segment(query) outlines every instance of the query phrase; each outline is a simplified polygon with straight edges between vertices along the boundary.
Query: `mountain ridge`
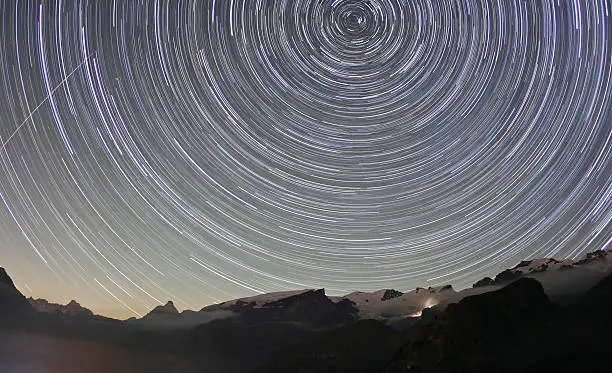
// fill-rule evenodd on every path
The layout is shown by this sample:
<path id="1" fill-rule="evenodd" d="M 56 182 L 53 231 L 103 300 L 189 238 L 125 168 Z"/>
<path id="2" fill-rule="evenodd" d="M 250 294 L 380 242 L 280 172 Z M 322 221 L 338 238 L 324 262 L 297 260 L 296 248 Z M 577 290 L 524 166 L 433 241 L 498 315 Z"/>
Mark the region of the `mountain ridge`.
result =
<path id="1" fill-rule="evenodd" d="M 603 278 L 606 272 L 612 268 L 612 252 L 607 250 L 599 250 L 587 254 L 582 259 L 574 261 L 569 259 L 539 258 L 521 261 L 516 265 L 501 272 L 492 277 L 485 277 L 467 288 L 457 291 L 450 285 L 424 288 L 420 287 L 404 292 L 394 289 L 383 289 L 372 292 L 357 291 L 341 296 L 325 296 L 334 302 L 347 300 L 357 305 L 359 316 L 363 319 L 372 318 L 392 321 L 409 316 L 418 316 L 423 309 L 433 307 L 443 308 L 447 305 L 458 301 L 466 296 L 492 290 L 527 276 L 543 276 L 558 272 L 570 272 L 577 269 L 592 271 L 592 280 L 583 287 L 593 286 L 597 279 Z M 305 293 L 322 290 L 320 289 L 303 289 L 299 290 L 274 292 L 239 298 L 203 307 L 197 311 L 187 309 L 179 312 L 172 301 L 155 307 L 140 319 L 131 318 L 125 321 L 129 321 L 165 318 L 169 322 L 173 320 L 190 319 L 192 323 L 205 322 L 230 317 L 250 309 L 265 307 L 265 305 Z M 74 300 L 65 305 L 56 304 L 41 298 L 37 299 L 29 298 L 27 302 L 40 312 L 57 312 L 67 315 L 94 315 L 92 311 L 82 306 Z M 4 268 L 0 267 L 0 285 L 17 290 L 12 280 Z M 577 293 L 585 289 L 580 288 Z"/>
<path id="2" fill-rule="evenodd" d="M 40 298 L 35 299 L 31 297 L 26 298 L 30 304 L 39 312 L 52 313 L 57 313 L 62 315 L 77 316 L 94 316 L 94 313 L 90 310 L 80 305 L 77 301 L 73 300 L 64 305 L 47 301 L 46 299 Z"/>
<path id="3" fill-rule="evenodd" d="M 55 340 L 44 347 L 44 355 L 22 358 L 28 361 L 39 360 L 60 352 L 65 340 L 75 341 L 76 345 L 93 342 L 95 349 L 109 345 L 131 360 L 147 362 L 147 372 L 171 372 L 179 361 L 182 365 L 181 372 L 216 371 L 233 372 L 336 372 L 371 373 L 380 370 L 393 373 L 418 371 L 431 372 L 505 372 L 506 365 L 513 371 L 544 371 L 550 360 L 572 355 L 576 340 L 583 344 L 580 356 L 603 355 L 611 345 L 612 327 L 606 312 L 612 305 L 612 279 L 608 252 L 596 252 L 571 268 L 562 267 L 567 264 L 546 259 L 525 261 L 509 269 L 516 277 L 505 285 L 495 284 L 456 291 L 449 285 L 416 289 L 406 292 L 385 288 L 374 292 L 354 292 L 342 297 L 327 296 L 323 288 L 265 294 L 239 299 L 203 308 L 199 311 L 178 311 L 172 300 L 158 306 L 141 319 L 122 321 L 93 317 L 82 317 L 57 309 L 81 307 L 76 301 L 47 307 L 53 312 L 36 312 L 28 316 L 23 311 L 6 316 L 0 302 L 0 347 L 4 331 L 17 331 L 28 336 L 22 351 L 30 351 L 29 347 L 40 335 Z M 11 301 L 32 306 L 14 286 L 7 273 L 0 283 L 0 289 Z M 567 304 L 559 303 L 558 290 L 586 275 L 591 276 L 586 283 L 571 289 L 574 298 Z M 508 361 L 513 354 L 530 356 L 520 361 Z M 542 349 L 542 356 L 532 354 L 538 348 Z M 556 366 L 556 372 L 563 372 L 564 366 Z M 577 363 L 572 366 L 573 371 L 580 371 Z M 599 368 L 600 359 L 591 365 Z M 575 358 L 582 365 L 585 359 Z"/>

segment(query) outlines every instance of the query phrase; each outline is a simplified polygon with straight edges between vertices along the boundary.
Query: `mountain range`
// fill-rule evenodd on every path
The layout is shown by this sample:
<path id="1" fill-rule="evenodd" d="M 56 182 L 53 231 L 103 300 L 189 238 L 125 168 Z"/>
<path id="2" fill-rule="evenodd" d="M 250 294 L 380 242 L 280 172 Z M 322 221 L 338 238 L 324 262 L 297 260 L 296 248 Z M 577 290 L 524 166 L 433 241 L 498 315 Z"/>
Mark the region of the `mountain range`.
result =
<path id="1" fill-rule="evenodd" d="M 0 267 L 0 365 L 11 371 L 84 372 L 195 372 L 199 371 L 236 372 L 469 372 L 541 371 L 554 366 L 555 372 L 588 369 L 595 371 L 607 365 L 605 357 L 612 346 L 612 324 L 608 315 L 612 301 L 612 254 L 608 251 L 596 251 L 577 261 L 544 258 L 524 261 L 511 268 L 477 282 L 470 288 L 457 291 L 450 285 L 415 289 L 405 292 L 387 288 L 373 292 L 356 292 L 341 296 L 327 296 L 323 288 L 263 294 L 207 306 L 197 311 L 187 310 L 179 312 L 172 301 L 158 306 L 142 318 L 120 321 L 98 316 L 73 300 L 64 306 L 41 299 L 25 298 L 14 285 L 6 271 Z M 91 356 L 85 360 L 68 356 Z"/>

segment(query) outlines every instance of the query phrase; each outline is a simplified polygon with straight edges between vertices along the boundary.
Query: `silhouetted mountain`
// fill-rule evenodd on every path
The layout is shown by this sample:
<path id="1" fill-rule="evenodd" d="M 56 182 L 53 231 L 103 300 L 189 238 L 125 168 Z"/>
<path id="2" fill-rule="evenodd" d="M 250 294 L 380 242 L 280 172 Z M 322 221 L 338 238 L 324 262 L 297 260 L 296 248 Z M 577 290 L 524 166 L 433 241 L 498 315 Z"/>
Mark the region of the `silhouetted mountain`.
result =
<path id="1" fill-rule="evenodd" d="M 514 359 L 518 356 L 512 346 L 521 345 L 530 339 L 525 338 L 533 327 L 542 324 L 553 308 L 541 286 L 536 280 L 525 278 L 517 281 L 500 290 L 475 296 L 466 297 L 458 303 L 449 305 L 445 311 L 406 346 L 383 371 L 388 372 L 448 371 L 460 367 L 466 371 L 475 371 Z"/>
<path id="2" fill-rule="evenodd" d="M 4 268 L 0 267 L 0 285 L 3 285 L 14 288 L 14 284 L 12 280 L 9 276 Z"/>
<path id="3" fill-rule="evenodd" d="M 567 303 L 578 297 L 605 276 L 607 270 L 612 267 L 612 261 L 607 260 L 609 254 L 606 250 L 594 253 L 587 254 L 588 260 L 579 261 L 577 265 L 570 260 L 557 260 L 549 258 L 528 260 L 523 261 L 514 267 L 501 272 L 494 279 L 487 277 L 475 283 L 472 289 L 455 291 L 451 285 L 424 288 L 419 287 L 412 291 L 403 292 L 392 289 L 381 290 L 370 293 L 356 292 L 341 296 L 326 297 L 323 291 L 310 289 L 263 294 L 204 307 L 199 311 L 186 310 L 179 314 L 172 306 L 168 313 L 160 307 L 141 319 L 129 320 L 129 323 L 152 327 L 156 325 L 165 327 L 187 327 L 240 315 L 242 322 L 253 322 L 277 320 L 330 324 L 351 322 L 355 317 L 345 317 L 356 310 L 356 319 L 375 319 L 391 325 L 398 323 L 403 324 L 402 320 L 420 315 L 423 309 L 434 307 L 442 311 L 449 304 L 456 303 L 465 297 L 495 290 L 518 279 L 526 276 L 535 278 L 543 284 L 546 294 L 555 302 Z M 293 299 L 302 299 L 299 303 L 289 306 Z M 345 306 L 345 312 L 337 313 L 338 309 Z M 288 305 L 276 308 L 284 303 Z"/>
<path id="4" fill-rule="evenodd" d="M 165 305 L 160 305 L 156 307 L 145 316 L 145 318 L 154 316 L 175 317 L 179 315 L 179 314 L 178 310 L 177 310 L 172 301 L 168 301 Z"/>
<path id="5" fill-rule="evenodd" d="M 510 269 L 507 269 L 495 276 L 494 283 L 495 284 L 499 284 L 501 285 L 509 283 L 522 277 L 523 276 L 522 272 Z"/>
<path id="6" fill-rule="evenodd" d="M 286 355 L 299 343 L 310 338 L 318 332 L 354 321 L 358 314 L 351 301 L 332 302 L 322 289 L 288 293 L 278 293 L 267 296 L 259 296 L 255 299 L 237 301 L 224 304 L 222 309 L 232 309 L 236 316 L 224 319 L 219 319 L 196 327 L 190 335 L 185 348 L 205 360 L 218 359 L 222 357 L 230 366 L 225 369 L 240 372 L 245 372 Z M 220 307 L 208 308 L 206 312 L 221 311 Z M 241 359 L 235 358 L 237 353 Z"/>
<path id="7" fill-rule="evenodd" d="M 207 306 L 201 309 L 200 311 L 209 312 L 223 310 L 227 311 L 228 310 L 237 313 L 242 313 L 251 309 L 264 306 L 266 304 L 270 303 L 304 293 L 314 291 L 314 289 L 303 289 L 305 290 L 275 292 L 257 295 L 245 298 L 242 298 Z"/>
<path id="8" fill-rule="evenodd" d="M 456 291 L 451 286 L 421 287 L 405 292 L 389 289 L 328 297 L 322 288 L 262 294 L 205 307 L 198 311 L 178 311 L 171 301 L 156 307 L 144 317 L 121 322 L 96 316 L 73 300 L 65 306 L 34 299 L 26 300 L 15 287 L 5 271 L 0 271 L 0 367 L 18 355 L 21 361 L 40 361 L 47 365 L 51 356 L 63 356 L 65 348 L 73 351 L 72 356 L 81 356 L 76 346 L 88 344 L 93 348 L 87 351 L 105 351 L 101 361 L 116 361 L 111 371 L 139 372 L 190 372 L 211 371 L 228 373 L 239 372 L 397 372 L 481 372 L 604 371 L 609 368 L 606 356 L 612 348 L 612 324 L 608 315 L 612 305 L 612 277 L 605 277 L 612 265 L 607 251 L 588 254 L 582 261 L 543 259 L 526 260 L 492 278 L 481 280 L 472 288 Z M 16 342 L 23 355 L 4 352 Z M 14 331 L 23 336 L 21 340 L 13 339 Z M 42 346 L 38 352 L 29 346 Z"/>
<path id="9" fill-rule="evenodd" d="M 308 290 L 265 302 L 247 301 L 239 300 L 227 305 L 223 308 L 218 307 L 202 309 L 208 311 L 218 311 L 222 309 L 235 311 L 235 315 L 230 321 L 245 324 L 253 324 L 269 322 L 297 322 L 312 326 L 331 326 L 350 322 L 356 319 L 358 311 L 352 302 L 348 300 L 333 302 L 325 295 L 324 289 Z"/>
<path id="10" fill-rule="evenodd" d="M 358 311 L 350 300 L 345 300 L 335 303 L 330 300 L 325 294 L 324 288 L 305 292 L 275 301 L 269 302 L 258 308 L 252 308 L 242 314 L 241 318 L 244 322 L 253 323 L 274 321 L 293 322 L 302 322 L 314 325 L 324 326 L 345 323 L 355 320 Z"/>
<path id="11" fill-rule="evenodd" d="M 14 285 L 12 280 L 7 273 L 4 268 L 0 267 L 0 317 L 5 316 L 19 316 L 31 314 L 35 312 L 33 308 L 25 298 Z"/>
<path id="12" fill-rule="evenodd" d="M 473 286 L 475 288 L 489 286 L 491 286 L 495 284 L 495 282 L 492 278 L 488 277 L 486 277 L 476 282 Z"/>
<path id="13" fill-rule="evenodd" d="M 603 278 L 606 272 L 612 269 L 612 252 L 605 250 L 599 250 L 591 253 L 587 253 L 584 259 L 576 261 L 568 260 L 570 259 L 559 260 L 552 258 L 547 258 L 528 260 L 523 260 L 513 268 L 505 270 L 496 275 L 494 280 L 489 277 L 486 277 L 476 282 L 473 286 L 474 288 L 478 287 L 498 285 L 505 285 L 522 277 L 529 276 L 539 276 L 540 274 L 553 272 L 557 271 L 561 272 L 566 270 L 579 269 L 599 270 L 600 274 L 599 279 Z"/>
<path id="14" fill-rule="evenodd" d="M 424 309 L 422 317 L 406 318 L 389 326 L 377 320 L 365 319 L 341 326 L 316 332 L 303 336 L 304 341 L 284 349 L 273 359 L 271 363 L 265 364 L 256 369 L 256 373 L 291 372 L 342 372 L 363 373 L 376 371 L 386 363 L 402 345 L 406 343 L 420 330 L 431 322 L 440 313 L 432 309 Z"/>
<path id="15" fill-rule="evenodd" d="M 61 315 L 81 317 L 93 317 L 94 315 L 92 311 L 82 306 L 74 300 L 72 300 L 65 305 L 58 304 L 49 302 L 44 299 L 34 299 L 30 297 L 26 300 L 33 306 L 35 310 L 39 312 L 52 313 L 56 313 Z"/>
<path id="16" fill-rule="evenodd" d="M 549 300 L 538 282 L 530 278 L 521 278 L 500 290 L 466 298 L 449 307 L 396 354 L 381 372 L 532 372 L 551 371 L 558 372 L 593 371 L 600 372 L 607 371 L 609 363 L 605 357 L 612 347 L 612 323 L 607 315 L 612 304 L 612 274 L 585 294 L 580 301 L 565 307 L 554 306 Z"/>

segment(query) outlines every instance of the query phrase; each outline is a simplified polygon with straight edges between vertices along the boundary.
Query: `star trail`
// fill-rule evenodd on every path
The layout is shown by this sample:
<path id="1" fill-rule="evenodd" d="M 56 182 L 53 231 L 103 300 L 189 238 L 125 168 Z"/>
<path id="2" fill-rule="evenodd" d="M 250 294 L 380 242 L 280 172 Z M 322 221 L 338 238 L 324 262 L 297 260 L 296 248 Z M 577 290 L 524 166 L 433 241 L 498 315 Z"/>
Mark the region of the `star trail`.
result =
<path id="1" fill-rule="evenodd" d="M 140 315 L 171 298 L 181 308 L 198 309 L 207 304 L 264 292 L 324 287 L 330 295 L 392 287 L 400 290 L 450 283 L 459 288 L 529 257 L 575 258 L 587 252 L 610 247 L 612 236 L 612 3 L 608 0 L 187 0 L 126 1 L 0 0 L 2 16 L 0 36 L 0 261 L 26 295 L 64 302 L 74 298 L 97 312 L 119 317 Z"/>

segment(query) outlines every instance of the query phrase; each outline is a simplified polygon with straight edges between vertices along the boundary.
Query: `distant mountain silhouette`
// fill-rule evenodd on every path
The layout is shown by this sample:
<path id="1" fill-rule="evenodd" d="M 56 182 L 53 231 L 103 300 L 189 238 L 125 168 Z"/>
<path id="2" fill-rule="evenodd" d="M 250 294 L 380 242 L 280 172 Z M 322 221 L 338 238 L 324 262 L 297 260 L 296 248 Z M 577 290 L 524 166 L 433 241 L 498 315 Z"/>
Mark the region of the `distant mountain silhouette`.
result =
<path id="1" fill-rule="evenodd" d="M 205 307 L 198 311 L 178 311 L 172 301 L 156 307 L 143 318 L 120 321 L 97 316 L 73 300 L 66 305 L 53 304 L 41 299 L 25 299 L 4 270 L 0 270 L 0 367 L 35 361 L 47 367 L 54 366 L 53 356 L 75 356 L 75 361 L 62 357 L 59 368 L 47 372 L 83 371 L 80 346 L 87 345 L 96 358 L 85 358 L 101 367 L 98 371 L 159 373 L 171 371 L 186 373 L 209 371 L 229 373 L 332 372 L 370 373 L 377 372 L 553 372 L 608 371 L 608 352 L 612 349 L 612 323 L 608 315 L 612 305 L 612 263 L 609 251 L 589 253 L 580 261 L 545 259 L 525 260 L 495 276 L 478 281 L 473 288 L 456 291 L 449 285 L 414 289 L 406 292 L 390 289 L 368 292 L 355 292 L 342 296 L 327 296 L 324 289 L 309 289 L 262 294 Z M 36 371 L 41 369 L 28 366 L 16 371 Z"/>
<path id="2" fill-rule="evenodd" d="M 161 305 L 156 307 L 145 316 L 145 318 L 150 317 L 162 316 L 167 317 L 175 317 L 179 316 L 179 313 L 172 301 L 168 301 L 165 305 Z"/>
<path id="3" fill-rule="evenodd" d="M 370 293 L 356 292 L 341 296 L 326 296 L 323 289 L 312 289 L 264 294 L 225 302 L 205 307 L 198 311 L 187 310 L 179 313 L 172 303 L 157 307 L 140 320 L 134 319 L 129 321 L 138 324 L 164 323 L 167 328 L 173 325 L 196 325 L 216 320 L 240 316 L 241 322 L 257 322 L 277 320 L 298 321 L 314 324 L 331 325 L 335 323 L 345 323 L 357 319 L 376 319 L 386 323 L 403 323 L 403 319 L 420 315 L 423 309 L 433 307 L 439 310 L 466 297 L 496 290 L 523 277 L 538 278 L 551 300 L 569 302 L 593 286 L 606 275 L 606 271 L 612 268 L 612 258 L 607 250 L 586 254 L 586 258 L 575 262 L 568 260 L 558 260 L 549 258 L 528 260 L 523 261 L 514 267 L 500 272 L 492 278 L 487 276 L 474 284 L 473 288 L 459 291 L 455 291 L 451 285 L 424 288 L 419 287 L 411 291 L 403 292 L 392 289 L 385 289 Z"/>
<path id="4" fill-rule="evenodd" d="M 58 304 L 49 302 L 44 299 L 34 299 L 30 297 L 26 300 L 33 306 L 35 310 L 39 312 L 50 313 L 54 313 L 62 315 L 82 317 L 93 317 L 94 315 L 92 311 L 82 306 L 74 300 L 72 300 L 65 305 Z"/>
<path id="5" fill-rule="evenodd" d="M 546 258 L 521 261 L 518 265 L 510 269 L 505 270 L 496 275 L 494 279 L 486 277 L 476 282 L 473 287 L 477 287 L 497 285 L 505 285 L 522 277 L 546 272 L 561 271 L 579 268 L 587 268 L 598 264 L 602 264 L 604 268 L 612 268 L 612 252 L 604 250 L 600 250 L 591 253 L 587 253 L 584 259 L 575 262 L 569 259 L 559 260 L 551 258 Z"/>

